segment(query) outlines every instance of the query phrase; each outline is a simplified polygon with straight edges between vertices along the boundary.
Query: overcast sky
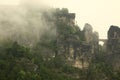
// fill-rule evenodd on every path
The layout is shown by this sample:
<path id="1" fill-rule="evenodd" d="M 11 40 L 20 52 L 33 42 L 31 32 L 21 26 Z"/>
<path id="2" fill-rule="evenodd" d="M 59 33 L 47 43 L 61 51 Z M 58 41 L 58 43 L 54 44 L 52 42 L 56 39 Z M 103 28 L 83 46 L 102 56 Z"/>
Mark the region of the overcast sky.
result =
<path id="1" fill-rule="evenodd" d="M 53 7 L 58 7 L 62 8 L 64 7 L 69 9 L 70 11 L 71 12 L 76 13 L 76 18 L 77 24 L 81 27 L 79 28 L 83 28 L 85 23 L 88 23 L 92 25 L 94 29 L 94 30 L 99 32 L 100 38 L 107 38 L 107 32 L 110 26 L 111 25 L 115 25 L 120 26 L 120 0 L 41 0 L 43 1 L 39 0 L 33 0 L 35 1 L 40 2 L 44 3 Z M 0 0 L 0 4 L 11 5 L 17 5 L 22 1 L 20 0 Z M 33 1 L 31 0 L 21 0 L 24 1 Z"/>

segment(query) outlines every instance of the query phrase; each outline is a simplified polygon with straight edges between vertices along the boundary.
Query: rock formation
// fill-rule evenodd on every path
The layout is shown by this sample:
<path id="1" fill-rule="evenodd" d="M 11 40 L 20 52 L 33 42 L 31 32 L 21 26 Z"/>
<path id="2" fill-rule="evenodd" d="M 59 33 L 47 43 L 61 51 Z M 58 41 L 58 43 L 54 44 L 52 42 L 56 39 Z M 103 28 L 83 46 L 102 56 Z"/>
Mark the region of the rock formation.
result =
<path id="1" fill-rule="evenodd" d="M 120 68 L 120 28 L 118 26 L 114 26 L 112 25 L 109 30 L 108 32 L 108 36 L 107 47 L 107 52 L 108 54 L 106 56 L 106 61 L 108 64 L 113 66 L 114 70 L 119 70 Z"/>
<path id="2" fill-rule="evenodd" d="M 99 50 L 98 49 L 99 35 L 98 32 L 93 32 L 93 29 L 91 25 L 87 23 L 86 23 L 83 30 L 84 34 L 84 38 L 85 38 L 83 45 L 86 44 L 86 46 L 90 46 L 89 50 L 86 50 L 87 52 L 92 53 L 93 53 L 93 54 L 98 52 L 95 52 Z"/>
<path id="3" fill-rule="evenodd" d="M 120 51 L 120 28 L 117 26 L 111 26 L 108 32 L 108 38 L 107 47 L 107 51 L 110 53 L 119 53 Z"/>

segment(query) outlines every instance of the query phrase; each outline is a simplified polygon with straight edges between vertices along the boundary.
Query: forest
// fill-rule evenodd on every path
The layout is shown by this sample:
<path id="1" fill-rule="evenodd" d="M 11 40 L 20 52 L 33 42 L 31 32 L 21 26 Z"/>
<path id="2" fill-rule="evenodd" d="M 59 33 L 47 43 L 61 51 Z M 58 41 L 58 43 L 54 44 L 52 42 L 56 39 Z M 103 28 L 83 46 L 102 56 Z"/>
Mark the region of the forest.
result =
<path id="1" fill-rule="evenodd" d="M 75 12 L 71 14 L 67 8 L 58 9 L 60 8 L 53 8 L 49 10 L 29 9 L 25 10 L 25 12 L 20 13 L 16 11 L 16 15 L 11 15 L 17 17 L 12 17 L 12 19 L 11 20 L 7 19 L 7 20 L 1 18 L 0 23 L 0 28 L 4 31 L 4 33 L 0 32 L 0 37 L 1 35 L 0 42 L 0 80 L 120 80 L 120 30 L 119 26 L 111 25 L 107 33 L 108 39 L 104 40 L 104 45 L 101 46 L 99 43 L 99 33 L 93 30 L 92 26 L 88 23 L 86 23 L 83 29 L 84 30 L 81 30 L 79 25 L 77 25 L 75 20 L 76 16 Z M 11 13 L 6 13 L 6 15 L 10 14 Z M 0 15 L 4 15 L 1 12 Z M 17 19 L 19 18 L 20 20 Z"/>

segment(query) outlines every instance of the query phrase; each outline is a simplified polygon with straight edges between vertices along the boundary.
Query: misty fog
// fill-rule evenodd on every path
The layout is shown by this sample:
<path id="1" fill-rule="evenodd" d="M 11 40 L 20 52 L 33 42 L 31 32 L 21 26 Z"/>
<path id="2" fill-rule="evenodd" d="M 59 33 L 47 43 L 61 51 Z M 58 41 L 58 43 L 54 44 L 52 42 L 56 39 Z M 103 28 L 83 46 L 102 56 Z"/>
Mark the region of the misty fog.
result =
<path id="1" fill-rule="evenodd" d="M 1 38 L 0 36 L 0 41 L 6 40 L 10 40 L 19 42 L 20 44 L 24 44 L 32 46 L 32 45 L 40 40 L 41 35 L 47 33 L 45 32 L 49 32 L 52 35 L 56 34 L 55 33 L 54 23 L 51 22 L 46 20 L 45 17 L 46 14 L 47 16 L 47 18 L 53 19 L 52 13 L 52 9 L 49 7 L 39 2 L 37 5 L 33 2 L 35 1 L 29 1 L 27 0 L 23 1 L 23 0 L 18 4 L 20 5 L 0 5 L 0 34 Z"/>

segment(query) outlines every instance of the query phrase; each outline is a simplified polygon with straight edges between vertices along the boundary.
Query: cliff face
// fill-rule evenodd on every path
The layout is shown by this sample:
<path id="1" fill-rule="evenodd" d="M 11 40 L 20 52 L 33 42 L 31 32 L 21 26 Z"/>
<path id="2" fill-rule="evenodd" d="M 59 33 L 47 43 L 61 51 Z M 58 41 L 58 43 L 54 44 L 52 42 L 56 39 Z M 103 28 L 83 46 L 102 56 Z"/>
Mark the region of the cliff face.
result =
<path id="1" fill-rule="evenodd" d="M 86 23 L 84 27 L 83 34 L 84 32 L 84 39 L 85 37 L 83 45 L 85 44 L 89 46 L 90 46 L 89 50 L 85 50 L 89 53 L 93 53 L 91 54 L 97 53 L 98 49 L 99 36 L 98 32 L 93 32 L 93 29 L 91 25 L 87 23 Z"/>
<path id="2" fill-rule="evenodd" d="M 56 32 L 57 36 L 57 48 L 58 54 L 61 54 L 66 56 L 67 57 L 69 56 L 71 58 L 75 58 L 76 50 L 75 50 L 78 46 L 80 42 L 80 35 L 79 37 L 80 30 L 78 26 L 76 25 L 75 24 L 75 13 L 69 13 L 69 12 L 68 10 L 63 8 L 64 9 L 57 9 L 55 13 L 56 21 L 57 32 L 56 30 L 57 34 Z M 71 51 L 72 50 L 74 51 Z"/>
<path id="3" fill-rule="evenodd" d="M 92 57 L 92 56 L 94 53 L 98 53 L 98 44 L 99 40 L 98 36 L 99 37 L 97 32 L 93 32 L 93 29 L 91 25 L 87 23 L 85 24 L 84 29 L 85 30 L 80 30 L 79 25 L 78 27 L 75 23 L 75 13 L 68 13 L 70 12 L 66 9 L 57 9 L 55 13 L 55 16 L 56 20 L 55 18 L 56 22 L 55 20 L 56 26 L 56 38 L 57 48 L 56 52 L 57 50 L 57 55 L 61 55 L 65 57 L 68 61 L 69 62 L 74 64 L 78 66 L 82 66 L 76 63 L 80 62 L 79 63 L 83 65 L 83 63 L 84 61 L 86 65 L 88 65 L 88 61 L 90 61 Z M 75 62 L 76 60 L 77 62 Z"/>
<path id="4" fill-rule="evenodd" d="M 107 45 L 107 49 L 108 55 L 106 57 L 106 62 L 110 65 L 112 65 L 115 70 L 119 70 L 120 66 L 120 28 L 117 26 L 111 26 L 108 32 L 108 38 Z"/>
<path id="5" fill-rule="evenodd" d="M 107 51 L 111 53 L 119 53 L 120 51 L 120 28 L 116 26 L 111 26 L 108 32 L 108 38 L 107 47 Z"/>

